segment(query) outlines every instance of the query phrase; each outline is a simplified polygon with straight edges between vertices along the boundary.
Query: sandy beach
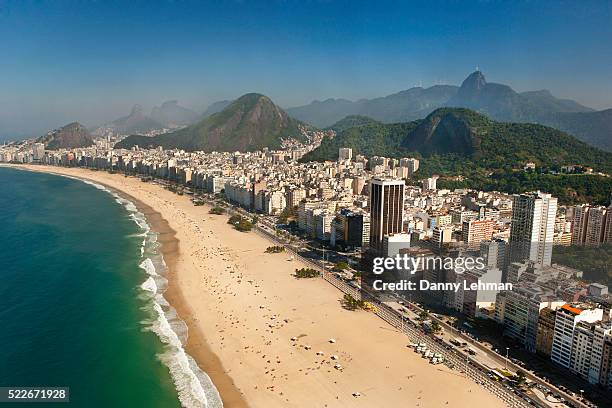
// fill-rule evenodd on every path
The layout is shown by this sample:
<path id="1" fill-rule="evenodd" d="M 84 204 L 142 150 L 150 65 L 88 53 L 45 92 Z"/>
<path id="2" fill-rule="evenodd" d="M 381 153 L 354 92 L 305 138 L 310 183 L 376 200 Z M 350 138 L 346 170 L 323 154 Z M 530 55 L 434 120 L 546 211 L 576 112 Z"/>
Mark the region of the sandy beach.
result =
<path id="1" fill-rule="evenodd" d="M 226 407 L 413 407 L 472 406 L 503 407 L 504 403 L 459 373 L 441 365 L 431 365 L 407 347 L 408 339 L 371 313 L 364 311 L 347 311 L 341 307 L 342 293 L 321 279 L 296 280 L 292 275 L 295 269 L 306 266 L 284 254 L 265 254 L 265 249 L 273 244 L 255 233 L 241 233 L 228 226 L 226 215 L 209 215 L 207 206 L 194 206 L 187 196 L 179 196 L 156 185 L 120 175 L 82 169 L 35 166 L 18 166 L 32 170 L 57 173 L 88 179 L 105 185 L 131 198 L 147 218 L 152 227 L 159 235 L 165 260 L 169 269 L 169 288 L 165 295 L 189 328 L 187 351 L 209 375 L 220 392 Z M 342 364 L 342 370 L 335 369 L 334 364 Z M 353 392 L 359 392 L 362 396 L 354 397 Z"/>

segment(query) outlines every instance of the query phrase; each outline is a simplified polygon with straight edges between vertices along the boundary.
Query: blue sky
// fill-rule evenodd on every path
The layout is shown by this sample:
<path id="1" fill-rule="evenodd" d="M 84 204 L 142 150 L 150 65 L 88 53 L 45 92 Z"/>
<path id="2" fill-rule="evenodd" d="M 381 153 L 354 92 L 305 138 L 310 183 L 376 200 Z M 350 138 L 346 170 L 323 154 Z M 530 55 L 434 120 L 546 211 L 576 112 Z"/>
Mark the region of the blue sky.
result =
<path id="1" fill-rule="evenodd" d="M 202 2 L 180 1 L 0 1 L 0 136 L 34 133 L 78 119 L 89 127 L 125 114 L 136 102 L 148 109 L 168 99 L 178 99 L 181 104 L 200 111 L 216 100 L 233 98 L 250 91 L 265 93 L 284 108 L 330 97 L 358 98 L 380 96 L 419 85 L 428 86 L 438 83 L 458 84 L 479 65 L 489 81 L 507 83 L 519 91 L 547 88 L 560 97 L 569 97 L 596 108 L 612 107 L 612 2 L 608 1 L 434 1 L 216 1 Z"/>

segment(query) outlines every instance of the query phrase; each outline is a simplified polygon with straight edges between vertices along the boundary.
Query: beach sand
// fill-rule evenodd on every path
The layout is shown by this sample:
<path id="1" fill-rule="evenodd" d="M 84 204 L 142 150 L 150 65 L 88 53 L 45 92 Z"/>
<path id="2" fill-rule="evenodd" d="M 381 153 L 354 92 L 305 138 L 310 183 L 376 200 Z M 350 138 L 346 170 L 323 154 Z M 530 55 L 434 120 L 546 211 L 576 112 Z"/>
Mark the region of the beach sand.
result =
<path id="1" fill-rule="evenodd" d="M 165 260 L 169 268 L 169 288 L 165 295 L 188 326 L 189 334 L 186 350 L 209 375 L 218 389 L 226 407 L 423 407 L 504 406 L 503 402 L 461 374 L 442 365 L 431 365 L 407 347 L 407 338 L 368 311 L 346 311 L 341 306 L 342 293 L 321 279 L 296 280 L 292 275 L 295 269 L 307 266 L 296 260 L 290 260 L 287 254 L 264 254 L 265 249 L 273 243 L 253 232 L 241 233 L 228 226 L 226 215 L 217 216 L 208 214 L 209 206 L 193 206 L 188 196 L 178 196 L 153 183 L 143 183 L 139 179 L 82 169 L 33 166 L 18 166 L 32 170 L 58 173 L 88 179 L 108 186 L 132 198 L 159 236 Z M 342 364 L 343 370 L 333 368 L 336 363 Z M 338 361 L 331 360 L 330 355 L 338 355 Z M 359 392 L 362 396 L 352 397 L 353 392 Z"/>

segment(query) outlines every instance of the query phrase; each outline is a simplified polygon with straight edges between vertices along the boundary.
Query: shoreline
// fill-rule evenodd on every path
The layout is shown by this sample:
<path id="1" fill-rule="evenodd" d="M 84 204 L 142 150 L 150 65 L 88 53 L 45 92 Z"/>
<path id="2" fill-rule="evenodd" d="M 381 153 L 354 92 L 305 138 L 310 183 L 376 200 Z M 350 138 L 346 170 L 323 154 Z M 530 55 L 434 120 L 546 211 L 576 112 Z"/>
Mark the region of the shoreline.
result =
<path id="1" fill-rule="evenodd" d="M 406 348 L 407 338 L 370 313 L 348 311 L 340 307 L 341 293 L 323 280 L 295 280 L 292 270 L 306 265 L 283 254 L 263 254 L 270 241 L 258 235 L 238 232 L 226 223 L 227 217 L 208 215 L 208 206 L 195 207 L 186 196 L 180 197 L 152 183 L 143 183 L 138 179 L 84 169 L 19 165 L 10 167 L 77 177 L 101 184 L 130 199 L 145 216 L 152 229 L 156 232 L 167 267 L 168 288 L 164 294 L 188 328 L 186 351 L 212 380 L 226 407 L 287 407 L 320 406 L 334 407 L 409 406 L 480 405 L 503 407 L 503 402 L 460 374 L 445 367 L 433 366 Z M 334 369 L 333 354 L 342 364 L 342 369 Z M 358 398 L 352 395 L 357 391 L 361 392 Z"/>
<path id="2" fill-rule="evenodd" d="M 176 233 L 161 215 L 143 202 L 123 192 L 119 193 L 127 196 L 144 215 L 151 228 L 157 235 L 162 255 L 167 267 L 166 277 L 168 281 L 168 286 L 163 295 L 168 302 L 176 311 L 178 316 L 188 327 L 187 341 L 183 346 L 187 354 L 194 358 L 200 367 L 211 379 L 218 391 L 225 407 L 249 407 L 233 381 L 225 371 L 222 362 L 209 346 L 204 335 L 192 321 L 190 308 L 178 286 L 178 277 L 176 269 L 177 258 L 179 257 L 179 240 L 175 237 Z"/>
<path id="3" fill-rule="evenodd" d="M 187 340 L 183 346 L 185 352 L 195 360 L 202 371 L 206 373 L 210 378 L 222 399 L 224 407 L 238 408 L 249 407 L 243 396 L 225 370 L 221 361 L 208 344 L 204 335 L 191 317 L 190 308 L 178 286 L 177 261 L 179 254 L 179 241 L 176 237 L 176 232 L 170 226 L 167 220 L 150 206 L 126 192 L 104 183 L 96 179 L 75 175 L 68 176 L 81 180 L 85 180 L 102 185 L 110 191 L 128 200 L 134 204 L 138 211 L 142 213 L 151 229 L 157 236 L 157 241 L 160 245 L 159 249 L 167 268 L 164 276 L 169 283 L 162 295 L 175 310 L 178 316 L 188 327 Z M 17 166 L 1 166 L 27 171 L 40 172 L 65 177 L 64 173 L 54 172 L 50 169 L 39 170 Z"/>

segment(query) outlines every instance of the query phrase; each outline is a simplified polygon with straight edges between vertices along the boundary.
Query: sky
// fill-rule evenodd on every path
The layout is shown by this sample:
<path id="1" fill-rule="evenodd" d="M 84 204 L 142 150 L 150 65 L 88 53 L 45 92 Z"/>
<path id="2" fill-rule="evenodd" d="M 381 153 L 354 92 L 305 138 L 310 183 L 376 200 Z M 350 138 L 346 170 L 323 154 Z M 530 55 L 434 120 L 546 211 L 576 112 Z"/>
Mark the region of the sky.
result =
<path id="1" fill-rule="evenodd" d="M 506 83 L 518 91 L 549 89 L 557 97 L 571 98 L 596 109 L 612 108 L 612 1 L 435 1 L 198 1 L 14 1 L 0 0 L 0 138 L 33 136 L 75 120 L 92 127 L 128 114 L 133 104 L 142 104 L 147 111 L 166 100 L 178 99 L 180 104 L 201 112 L 212 102 L 252 92 L 264 93 L 283 108 L 335 97 L 354 99 L 382 96 L 419 85 L 428 86 L 440 83 L 458 84 L 478 66 L 490 82 Z"/>

